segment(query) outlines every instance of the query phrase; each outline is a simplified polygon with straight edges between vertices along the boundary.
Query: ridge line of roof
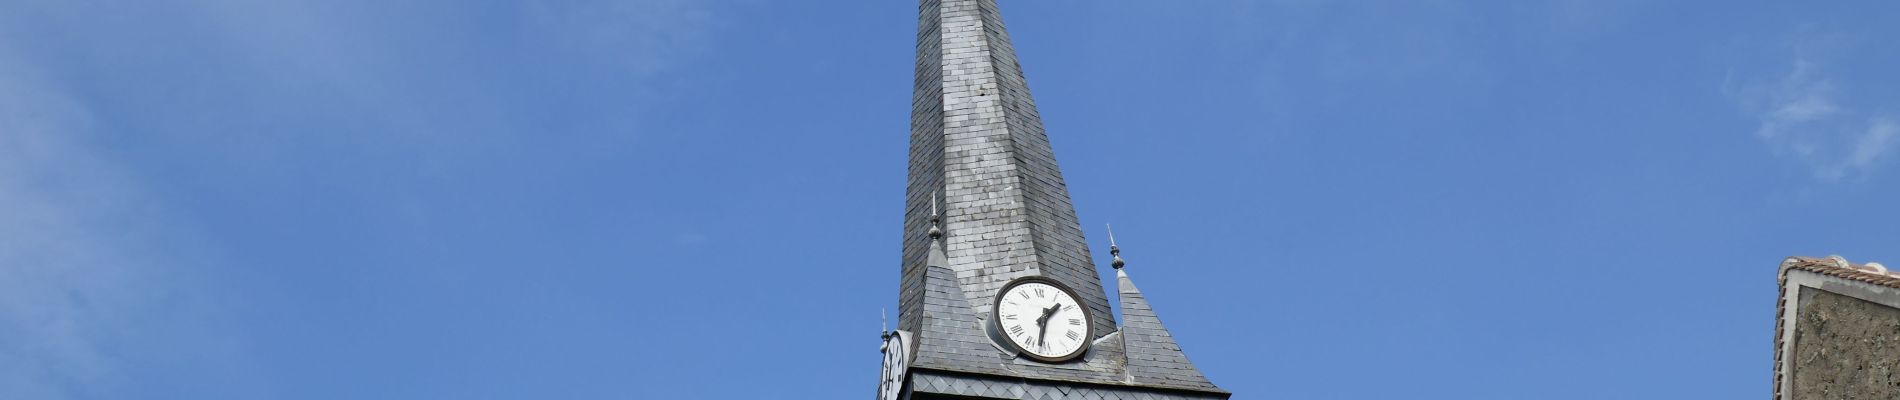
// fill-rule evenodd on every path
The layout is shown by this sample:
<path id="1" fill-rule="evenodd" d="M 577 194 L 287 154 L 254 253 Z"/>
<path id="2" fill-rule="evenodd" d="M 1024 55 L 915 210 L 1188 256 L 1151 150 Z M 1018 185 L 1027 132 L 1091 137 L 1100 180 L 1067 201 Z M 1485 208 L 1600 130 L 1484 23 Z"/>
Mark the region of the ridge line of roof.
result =
<path id="1" fill-rule="evenodd" d="M 1848 263 L 1843 259 L 1837 256 L 1822 258 L 1792 256 L 1785 259 L 1780 266 L 1779 279 L 1784 284 L 1789 270 L 1798 270 L 1871 284 L 1900 289 L 1900 276 L 1893 272 L 1881 273 L 1876 271 L 1885 269 L 1877 263 L 1857 264 Z"/>

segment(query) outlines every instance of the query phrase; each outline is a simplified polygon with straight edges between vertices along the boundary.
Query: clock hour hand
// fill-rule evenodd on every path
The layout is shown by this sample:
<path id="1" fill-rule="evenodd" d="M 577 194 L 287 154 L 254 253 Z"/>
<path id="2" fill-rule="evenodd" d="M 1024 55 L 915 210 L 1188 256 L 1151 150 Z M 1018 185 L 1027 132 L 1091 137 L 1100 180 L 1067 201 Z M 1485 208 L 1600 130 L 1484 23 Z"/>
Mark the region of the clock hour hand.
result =
<path id="1" fill-rule="evenodd" d="M 1060 310 L 1061 305 L 1058 303 L 1045 310 L 1042 315 L 1038 318 L 1037 322 L 1039 326 L 1039 333 L 1037 339 L 1037 343 L 1043 343 L 1048 327 L 1047 321 L 1054 315 L 1056 311 Z"/>
<path id="2" fill-rule="evenodd" d="M 1044 309 L 1041 315 L 1036 319 L 1038 326 L 1046 325 L 1046 321 L 1050 319 L 1059 308 L 1061 304 L 1056 304 L 1047 309 Z"/>

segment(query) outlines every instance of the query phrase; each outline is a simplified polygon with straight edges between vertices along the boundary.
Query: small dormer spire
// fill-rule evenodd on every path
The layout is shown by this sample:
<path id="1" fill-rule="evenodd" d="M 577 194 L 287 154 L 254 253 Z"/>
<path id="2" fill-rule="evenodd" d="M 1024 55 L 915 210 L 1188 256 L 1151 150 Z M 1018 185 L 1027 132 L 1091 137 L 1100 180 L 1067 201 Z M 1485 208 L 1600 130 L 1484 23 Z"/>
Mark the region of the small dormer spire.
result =
<path id="1" fill-rule="evenodd" d="M 1109 239 L 1111 243 L 1110 252 L 1112 256 L 1111 266 L 1115 269 L 1119 270 L 1124 266 L 1125 262 L 1121 256 L 1119 248 L 1115 241 L 1112 229 L 1112 225 L 1106 223 Z"/>
<path id="2" fill-rule="evenodd" d="M 1177 385 L 1218 389 L 1202 375 L 1187 358 L 1139 289 L 1133 283 L 1126 270 L 1116 270 L 1122 336 L 1127 354 L 1127 372 L 1129 381 L 1140 383 L 1167 382 Z"/>
<path id="3" fill-rule="evenodd" d="M 888 321 L 886 311 L 887 310 L 880 308 L 881 331 L 880 335 L 882 342 L 880 349 L 880 354 L 889 350 L 889 343 L 892 335 L 890 330 L 888 328 Z"/>
<path id="4" fill-rule="evenodd" d="M 933 191 L 930 198 L 931 206 L 929 216 L 930 225 L 927 231 L 927 236 L 933 240 L 941 239 L 942 235 L 942 231 L 940 227 L 941 217 L 938 210 L 937 201 L 937 192 Z"/>

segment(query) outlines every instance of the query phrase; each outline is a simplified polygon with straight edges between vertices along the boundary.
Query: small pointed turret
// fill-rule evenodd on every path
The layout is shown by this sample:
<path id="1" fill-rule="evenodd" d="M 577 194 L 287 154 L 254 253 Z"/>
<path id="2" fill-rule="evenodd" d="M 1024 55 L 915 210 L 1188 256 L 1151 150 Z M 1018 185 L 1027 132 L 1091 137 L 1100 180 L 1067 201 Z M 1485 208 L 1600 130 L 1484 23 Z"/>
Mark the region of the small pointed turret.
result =
<path id="1" fill-rule="evenodd" d="M 918 352 L 916 361 L 922 365 L 969 365 L 966 372 L 1005 373 L 999 368 L 1003 361 L 996 349 L 985 341 L 977 311 L 971 308 L 969 299 L 959 283 L 955 272 L 951 269 L 944 249 L 942 231 L 939 227 L 941 221 L 933 194 L 929 220 L 927 254 L 921 292 L 920 318 L 916 329 L 937 334 L 920 335 L 918 344 L 929 350 Z"/>
<path id="2" fill-rule="evenodd" d="M 1123 341 L 1127 357 L 1127 377 L 1133 383 L 1151 385 L 1181 387 L 1211 390 L 1219 390 L 1190 362 L 1139 290 L 1128 276 L 1117 245 L 1111 240 L 1111 254 L 1116 255 L 1112 264 L 1116 269 L 1118 283 Z"/>

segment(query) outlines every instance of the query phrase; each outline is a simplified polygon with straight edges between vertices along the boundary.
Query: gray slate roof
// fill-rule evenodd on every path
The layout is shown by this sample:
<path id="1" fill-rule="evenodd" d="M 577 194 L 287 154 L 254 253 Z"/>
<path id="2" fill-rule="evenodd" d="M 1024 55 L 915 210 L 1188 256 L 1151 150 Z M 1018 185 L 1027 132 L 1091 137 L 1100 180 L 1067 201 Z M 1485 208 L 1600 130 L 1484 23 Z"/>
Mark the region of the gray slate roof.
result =
<path id="1" fill-rule="evenodd" d="M 1068 286 L 1089 310 L 1094 326 L 1113 326 L 1110 303 L 1088 249 L 1052 148 L 994 0 L 922 0 L 920 9 L 905 228 L 903 288 L 919 289 L 928 245 L 923 234 L 935 203 L 941 207 L 943 246 L 951 268 L 975 312 L 988 312 L 994 291 L 1013 279 L 1028 276 L 1044 276 Z M 915 316 L 917 293 L 901 293 L 898 325 L 907 326 L 906 315 Z M 1096 339 L 1110 332 L 1096 331 Z"/>
<path id="2" fill-rule="evenodd" d="M 1059 364 L 1048 364 L 1014 356 L 995 345 L 984 327 L 983 315 L 970 309 L 965 295 L 951 270 L 940 265 L 947 262 L 942 253 L 929 257 L 921 292 L 922 314 L 916 330 L 918 348 L 911 368 L 1015 377 L 1116 387 L 1146 387 L 1223 395 L 1227 393 L 1209 382 L 1188 360 L 1141 293 L 1124 272 L 1117 270 L 1123 322 L 1119 329 L 1101 329 L 1110 333 L 1092 342 L 1090 350 L 1079 359 Z M 933 243 L 928 248 L 936 251 L 940 247 Z"/>
<path id="3" fill-rule="evenodd" d="M 1107 386 L 1026 380 L 1003 377 L 927 371 L 919 371 L 912 375 L 911 386 L 915 392 L 943 394 L 984 398 L 1049 400 L 1097 400 L 1120 399 L 1157 400 L 1223 400 L 1229 398 L 1226 393 L 1162 390 L 1123 386 Z"/>
<path id="4" fill-rule="evenodd" d="M 1051 146 L 994 0 L 920 0 L 917 46 L 898 320 L 899 329 L 916 333 L 918 346 L 911 367 L 918 374 L 936 373 L 930 386 L 965 395 L 1012 393 L 1030 399 L 1065 393 L 1098 393 L 1079 398 L 1158 398 L 1227 398 L 1227 393 L 1210 384 L 1188 361 L 1137 290 L 1122 275 L 1126 327 L 1118 331 L 1102 279 L 1092 261 Z M 1039 275 L 1066 284 L 1090 313 L 1095 336 L 1084 356 L 1058 365 L 1036 362 L 1003 350 L 984 327 L 996 291 L 1010 280 Z M 943 220 L 940 240 L 925 234 L 938 214 Z M 981 381 L 1014 382 L 1014 386 L 986 384 Z M 1172 397 L 1144 395 L 1170 392 Z"/>
<path id="5" fill-rule="evenodd" d="M 1154 386 L 1220 390 L 1203 376 L 1187 358 L 1146 300 L 1124 270 L 1117 269 L 1122 324 L 1121 331 L 1127 355 L 1127 371 L 1131 381 L 1135 383 Z"/>
<path id="6" fill-rule="evenodd" d="M 919 331 L 918 350 L 913 368 L 934 368 L 955 371 L 1001 374 L 1009 372 L 1000 368 L 1003 360 L 1001 352 L 992 345 L 982 332 L 976 314 L 969 309 L 968 302 L 950 269 L 941 265 L 943 256 L 935 243 L 929 247 L 937 253 L 931 257 L 924 286 L 922 323 Z"/>

